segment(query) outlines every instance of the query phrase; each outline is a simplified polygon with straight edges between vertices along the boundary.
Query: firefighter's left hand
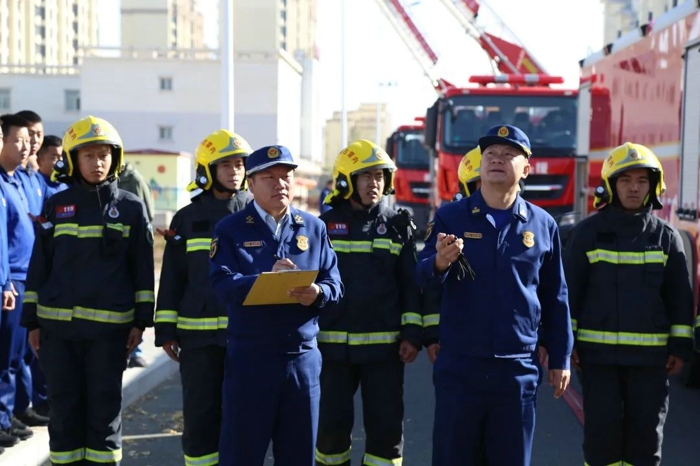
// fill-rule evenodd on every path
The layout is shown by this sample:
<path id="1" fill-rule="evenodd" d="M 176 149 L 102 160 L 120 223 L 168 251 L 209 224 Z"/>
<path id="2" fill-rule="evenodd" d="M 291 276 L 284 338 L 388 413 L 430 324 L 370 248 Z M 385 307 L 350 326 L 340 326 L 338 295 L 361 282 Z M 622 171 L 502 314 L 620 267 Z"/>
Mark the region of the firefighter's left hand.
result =
<path id="1" fill-rule="evenodd" d="M 554 369 L 550 369 L 548 372 L 548 377 L 550 386 L 554 387 L 554 398 L 556 399 L 560 397 L 568 387 L 570 381 L 571 375 L 570 370 Z"/>
<path id="2" fill-rule="evenodd" d="M 143 341 L 142 339 L 143 331 L 135 327 L 133 327 L 130 332 L 128 338 L 126 346 L 127 348 L 127 357 L 132 351 L 134 349 Z"/>
<path id="3" fill-rule="evenodd" d="M 683 360 L 678 357 L 673 355 L 669 355 L 667 359 L 666 366 L 667 371 L 668 375 L 674 375 L 680 372 L 684 364 Z"/>
<path id="4" fill-rule="evenodd" d="M 298 299 L 301 304 L 305 306 L 309 306 L 314 303 L 320 292 L 320 286 L 314 283 L 308 287 L 301 287 L 293 288 L 288 291 L 288 296 Z"/>
<path id="5" fill-rule="evenodd" d="M 399 354 L 401 361 L 405 363 L 409 363 L 413 362 L 416 358 L 418 353 L 418 349 L 412 344 L 406 340 L 402 340 L 400 344 Z"/>

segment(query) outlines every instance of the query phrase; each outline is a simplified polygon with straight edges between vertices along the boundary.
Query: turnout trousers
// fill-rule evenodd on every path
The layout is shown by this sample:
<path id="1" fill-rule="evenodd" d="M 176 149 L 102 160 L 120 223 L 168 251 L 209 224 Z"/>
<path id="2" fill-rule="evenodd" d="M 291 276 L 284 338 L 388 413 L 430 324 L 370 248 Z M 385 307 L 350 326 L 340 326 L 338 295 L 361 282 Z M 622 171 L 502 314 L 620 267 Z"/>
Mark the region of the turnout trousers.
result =
<path id="1" fill-rule="evenodd" d="M 663 431 L 669 404 L 669 383 L 665 365 L 645 366 L 628 366 L 588 363 L 582 358 L 581 377 L 585 417 L 583 451 L 586 463 L 590 466 L 626 465 L 633 466 L 658 466 L 661 462 Z"/>
<path id="2" fill-rule="evenodd" d="M 182 445 L 186 466 L 214 466 L 219 464 L 219 444 L 222 404 L 222 388 L 226 348 L 219 346 L 212 345 L 196 348 L 183 348 L 180 352 L 180 370 L 182 387 L 184 427 L 182 438 Z"/>
<path id="3" fill-rule="evenodd" d="M 46 377 L 51 415 L 48 428 L 49 432 L 50 459 L 53 465 L 119 465 L 122 457 L 121 442 L 121 426 L 122 378 L 127 362 L 126 342 L 127 334 L 121 332 L 107 338 L 92 340 L 65 340 L 56 333 L 41 329 L 39 361 Z"/>
<path id="4" fill-rule="evenodd" d="M 219 448 L 220 466 L 263 466 L 268 445 L 272 441 L 275 466 L 314 466 L 314 454 L 317 436 L 320 395 L 320 378 L 322 358 L 319 350 L 315 347 L 299 354 L 275 354 L 259 346 L 235 346 L 229 341 L 226 356 L 223 390 L 223 404 L 221 434 Z"/>
<path id="5" fill-rule="evenodd" d="M 17 392 L 17 382 L 20 377 L 30 377 L 24 362 L 25 351 L 28 345 L 26 329 L 20 326 L 20 320 L 22 313 L 23 300 L 25 292 L 25 281 L 11 280 L 17 293 L 15 307 L 13 311 L 0 311 L 0 428 L 5 429 L 10 428 L 10 422 L 14 412 Z M 27 380 L 30 384 L 29 391 L 31 388 L 31 380 Z"/>
<path id="6" fill-rule="evenodd" d="M 384 361 L 355 364 L 348 361 L 325 361 L 321 373 L 321 400 L 319 430 L 316 455 L 317 465 L 350 466 L 351 435 L 354 423 L 354 395 L 361 386 L 364 425 L 366 436 L 366 446 L 363 464 L 373 466 L 391 466 L 400 464 L 403 451 L 403 419 L 404 415 L 403 394 L 404 366 L 397 354 L 396 358 Z"/>
<path id="7" fill-rule="evenodd" d="M 489 466 L 529 466 L 534 432 L 538 370 L 532 357 L 514 359 L 508 358 L 479 358 L 456 354 L 442 349 L 434 365 L 434 379 L 436 403 L 433 436 L 433 466 L 477 466 L 484 463 L 484 450 Z"/>

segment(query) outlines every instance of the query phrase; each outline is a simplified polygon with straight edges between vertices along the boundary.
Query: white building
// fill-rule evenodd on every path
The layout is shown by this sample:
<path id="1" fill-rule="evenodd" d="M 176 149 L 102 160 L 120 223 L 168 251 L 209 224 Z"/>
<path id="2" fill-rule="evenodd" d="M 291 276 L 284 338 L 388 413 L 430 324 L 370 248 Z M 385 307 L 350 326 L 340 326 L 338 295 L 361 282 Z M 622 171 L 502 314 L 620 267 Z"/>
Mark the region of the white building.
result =
<path id="1" fill-rule="evenodd" d="M 604 31 L 604 43 L 608 44 L 612 42 L 621 35 L 635 28 L 648 23 L 665 12 L 687 0 L 601 0 L 604 5 L 604 16 L 605 20 Z"/>

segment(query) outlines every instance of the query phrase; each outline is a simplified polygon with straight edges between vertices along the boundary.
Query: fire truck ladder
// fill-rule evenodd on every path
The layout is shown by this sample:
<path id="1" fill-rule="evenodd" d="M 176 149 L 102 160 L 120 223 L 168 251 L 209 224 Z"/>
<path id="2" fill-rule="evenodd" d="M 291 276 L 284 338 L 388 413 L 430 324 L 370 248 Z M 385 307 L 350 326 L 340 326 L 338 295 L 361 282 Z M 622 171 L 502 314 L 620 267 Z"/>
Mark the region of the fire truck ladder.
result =
<path id="1" fill-rule="evenodd" d="M 477 41 L 485 52 L 489 55 L 495 73 L 499 71 L 506 74 L 529 74 L 548 75 L 543 66 L 536 61 L 531 53 L 527 51 L 522 43 L 495 12 L 484 3 L 480 4 L 478 0 L 440 0 L 448 11 L 452 14 L 470 37 Z M 486 32 L 483 27 L 479 26 L 476 20 L 480 9 L 488 8 L 489 16 L 494 18 L 502 32 L 498 36 Z M 499 36 L 507 36 L 515 41 L 510 43 Z M 504 51 L 507 48 L 517 52 L 509 55 Z"/>
<path id="2" fill-rule="evenodd" d="M 402 4 L 400 0 L 375 0 L 382 12 L 391 24 L 408 49 L 421 67 L 425 75 L 439 94 L 454 86 L 446 80 L 437 77 L 435 68 L 438 61 L 438 57 L 434 51 L 429 45 L 420 31 Z"/>

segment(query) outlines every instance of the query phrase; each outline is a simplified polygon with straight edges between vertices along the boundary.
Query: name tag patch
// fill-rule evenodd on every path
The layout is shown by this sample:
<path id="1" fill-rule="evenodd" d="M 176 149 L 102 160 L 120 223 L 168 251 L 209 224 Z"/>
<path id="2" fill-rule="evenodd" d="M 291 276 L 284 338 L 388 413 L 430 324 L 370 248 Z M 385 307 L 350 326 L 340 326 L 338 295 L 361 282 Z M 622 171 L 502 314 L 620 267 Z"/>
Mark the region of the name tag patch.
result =
<path id="1" fill-rule="evenodd" d="M 76 208 L 75 203 L 71 205 L 67 205 L 57 206 L 55 212 L 57 218 L 62 219 L 74 217 L 76 213 Z"/>
<path id="2" fill-rule="evenodd" d="M 470 239 L 482 239 L 483 236 L 482 233 L 474 232 L 464 232 L 464 237 Z"/>
<path id="3" fill-rule="evenodd" d="M 256 247 L 260 247 L 263 245 L 262 241 L 248 241 L 244 242 L 244 247 L 249 248 Z"/>
<path id="4" fill-rule="evenodd" d="M 328 233 L 332 235 L 349 235 L 349 230 L 347 223 L 338 223 L 335 222 L 327 224 Z"/>

